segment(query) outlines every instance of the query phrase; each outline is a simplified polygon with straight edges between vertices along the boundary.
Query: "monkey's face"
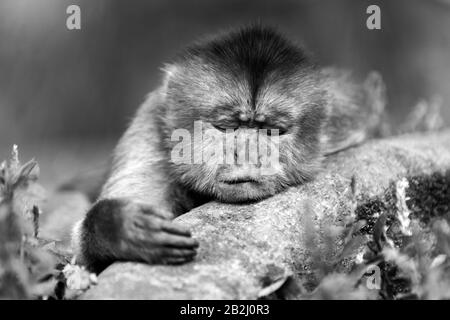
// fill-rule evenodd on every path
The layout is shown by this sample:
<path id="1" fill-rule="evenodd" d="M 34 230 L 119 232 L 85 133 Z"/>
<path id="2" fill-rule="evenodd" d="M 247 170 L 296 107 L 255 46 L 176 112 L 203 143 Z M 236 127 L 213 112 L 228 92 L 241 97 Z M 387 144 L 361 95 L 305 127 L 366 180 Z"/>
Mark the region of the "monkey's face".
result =
<path id="1" fill-rule="evenodd" d="M 164 118 L 167 133 L 166 140 L 172 162 L 171 171 L 173 178 L 186 187 L 225 202 L 242 202 L 262 199 L 279 192 L 287 187 L 301 183 L 309 179 L 315 174 L 320 162 L 320 134 L 325 115 L 321 92 L 312 72 L 306 70 L 281 77 L 276 73 L 268 74 L 255 91 L 246 77 L 241 76 L 239 72 L 218 72 L 214 67 L 202 65 L 191 65 L 175 70 L 167 85 L 167 108 Z"/>
<path id="2" fill-rule="evenodd" d="M 326 116 L 324 98 L 315 67 L 303 49 L 291 43 L 271 29 L 254 26 L 219 36 L 202 43 L 195 44 L 184 52 L 177 61 L 166 69 L 167 75 L 165 83 L 166 101 L 164 120 L 166 145 L 170 151 L 172 178 L 186 187 L 226 202 L 239 202 L 262 199 L 278 192 L 289 186 L 304 182 L 313 176 L 320 163 L 321 132 Z M 182 147 L 185 140 L 189 142 Z"/>

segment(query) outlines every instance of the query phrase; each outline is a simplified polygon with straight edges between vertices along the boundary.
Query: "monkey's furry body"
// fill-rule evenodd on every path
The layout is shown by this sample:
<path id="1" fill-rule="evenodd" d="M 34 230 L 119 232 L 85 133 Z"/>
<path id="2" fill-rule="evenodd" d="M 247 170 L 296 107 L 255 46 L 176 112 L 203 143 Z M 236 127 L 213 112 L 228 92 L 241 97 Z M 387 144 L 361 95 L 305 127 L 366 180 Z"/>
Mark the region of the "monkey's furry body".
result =
<path id="1" fill-rule="evenodd" d="M 184 227 L 176 224 L 171 219 L 207 201 L 242 202 L 255 201 L 271 196 L 291 186 L 303 183 L 313 178 L 326 155 L 357 144 L 374 135 L 379 127 L 384 106 L 384 87 L 378 75 L 372 72 L 363 83 L 356 83 L 347 72 L 331 68 L 322 68 L 316 65 L 304 49 L 288 41 L 271 29 L 258 26 L 251 26 L 219 35 L 190 46 L 164 68 L 164 76 L 161 86 L 149 94 L 115 149 L 110 173 L 98 199 L 77 227 L 75 234 L 79 260 L 95 271 L 100 271 L 113 261 L 120 260 L 144 261 L 150 263 L 182 263 L 194 258 L 198 244 Z M 259 164 L 233 165 L 204 162 L 200 164 L 172 163 L 169 158 L 175 143 L 171 140 L 172 131 L 182 128 L 192 133 L 195 121 L 200 121 L 206 129 L 216 130 L 218 135 L 231 128 L 238 135 L 247 136 L 252 129 L 277 129 L 279 133 L 279 165 L 273 175 L 261 175 L 255 169 Z M 202 149 L 213 147 L 207 144 Z"/>

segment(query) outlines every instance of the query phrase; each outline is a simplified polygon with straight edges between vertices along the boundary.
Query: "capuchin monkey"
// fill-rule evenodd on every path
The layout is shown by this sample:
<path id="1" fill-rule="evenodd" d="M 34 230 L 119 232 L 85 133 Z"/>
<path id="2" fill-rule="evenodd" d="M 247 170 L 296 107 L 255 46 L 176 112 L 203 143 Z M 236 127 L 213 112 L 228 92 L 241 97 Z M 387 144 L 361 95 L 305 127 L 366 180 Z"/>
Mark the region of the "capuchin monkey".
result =
<path id="1" fill-rule="evenodd" d="M 165 66 L 161 85 L 149 94 L 116 147 L 107 179 L 97 200 L 73 232 L 78 261 L 97 273 L 115 261 L 138 261 L 153 264 L 180 264 L 194 259 L 199 244 L 185 227 L 173 221 L 175 217 L 209 201 L 215 200 L 230 203 L 246 203 L 267 198 L 288 188 L 311 180 L 320 169 L 324 156 L 355 145 L 377 134 L 385 105 L 384 86 L 378 74 L 372 73 L 363 81 L 357 82 L 346 71 L 319 67 L 303 48 L 289 41 L 272 29 L 259 26 L 250 26 L 215 36 L 191 45 Z M 253 169 L 261 165 L 224 164 L 208 161 L 190 164 L 171 161 L 172 151 L 177 142 L 170 138 L 175 129 L 184 129 L 193 134 L 195 121 L 202 121 L 203 130 L 212 130 L 219 135 L 230 131 L 245 136 L 250 129 L 266 129 L 278 132 L 279 150 L 279 164 L 269 176 Z M 203 152 L 214 146 L 206 144 L 201 146 Z"/>

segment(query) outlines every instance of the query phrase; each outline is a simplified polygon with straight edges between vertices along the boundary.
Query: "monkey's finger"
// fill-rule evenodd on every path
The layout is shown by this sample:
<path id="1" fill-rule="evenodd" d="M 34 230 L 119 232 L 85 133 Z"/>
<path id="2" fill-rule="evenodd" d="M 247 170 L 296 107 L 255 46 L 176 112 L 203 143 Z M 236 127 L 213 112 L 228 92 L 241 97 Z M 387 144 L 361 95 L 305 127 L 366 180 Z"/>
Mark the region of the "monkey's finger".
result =
<path id="1" fill-rule="evenodd" d="M 179 258 L 172 257 L 174 258 L 169 257 L 165 259 L 165 263 L 168 264 L 176 265 L 186 263 L 192 261 L 195 257 L 194 255 L 193 257 Z"/>
<path id="2" fill-rule="evenodd" d="M 171 221 L 165 221 L 161 223 L 162 230 L 163 230 L 169 233 L 172 233 L 178 235 L 189 236 L 190 238 L 191 234 L 190 230 L 186 227 L 178 223 Z"/>
<path id="3" fill-rule="evenodd" d="M 173 258 L 187 258 L 195 256 L 197 252 L 193 249 L 181 249 L 167 248 L 163 248 L 161 249 L 161 253 L 164 257 Z"/>
<path id="4" fill-rule="evenodd" d="M 170 211 L 158 208 L 156 208 L 155 211 L 157 214 L 165 219 L 171 220 L 172 219 L 176 216 Z"/>
<path id="5" fill-rule="evenodd" d="M 139 227 L 146 233 L 150 232 L 153 233 L 162 230 L 162 224 L 165 220 L 165 219 L 155 215 L 140 215 L 140 216 L 136 218 L 136 222 Z"/>
<path id="6" fill-rule="evenodd" d="M 143 247 L 133 247 L 127 254 L 126 259 L 133 261 L 143 261 L 151 264 L 155 263 L 159 263 L 163 262 L 167 260 L 172 260 L 189 261 L 193 259 L 196 255 L 196 251 L 193 249 L 179 249 L 164 247 L 154 247 L 150 249 Z"/>
<path id="7" fill-rule="evenodd" d="M 142 213 L 155 216 L 165 220 L 173 218 L 174 215 L 170 212 L 166 210 L 164 210 L 146 205 L 141 205 L 141 209 Z"/>
<path id="8" fill-rule="evenodd" d="M 154 231 L 157 230 L 157 231 L 161 230 L 167 232 L 182 235 L 189 236 L 191 235 L 188 229 L 178 224 L 173 225 L 174 223 L 166 218 L 158 214 L 145 214 L 140 216 L 141 224 L 146 229 Z"/>
<path id="9" fill-rule="evenodd" d="M 130 247 L 126 254 L 125 254 L 123 258 L 130 261 L 142 261 L 151 264 L 160 262 L 163 258 L 161 252 L 161 250 L 154 250 L 156 249 L 149 250 L 146 248 L 139 245 L 138 246 L 134 246 Z"/>
<path id="10" fill-rule="evenodd" d="M 196 239 L 190 237 L 170 234 L 168 233 L 160 233 L 162 234 L 155 235 L 155 237 L 160 245 L 166 246 L 167 247 L 188 248 L 196 248 L 200 245 Z"/>

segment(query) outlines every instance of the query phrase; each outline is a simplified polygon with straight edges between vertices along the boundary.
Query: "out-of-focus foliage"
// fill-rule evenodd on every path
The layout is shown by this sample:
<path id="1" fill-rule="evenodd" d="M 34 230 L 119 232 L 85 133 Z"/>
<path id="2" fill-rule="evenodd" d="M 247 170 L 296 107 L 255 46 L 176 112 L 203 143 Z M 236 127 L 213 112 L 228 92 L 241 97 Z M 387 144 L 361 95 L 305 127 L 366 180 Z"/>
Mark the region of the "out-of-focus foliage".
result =
<path id="1" fill-rule="evenodd" d="M 39 169 L 36 162 L 32 160 L 23 165 L 19 163 L 17 146 L 14 146 L 11 161 L 2 163 L 0 169 L 0 288 L 0 297 L 18 299 L 31 297 L 34 289 L 40 277 L 51 271 L 52 257 L 38 249 L 32 249 L 37 243 L 39 213 L 38 203 L 41 199 L 36 191 L 40 189 L 35 183 L 39 173 Z"/>
<path id="2" fill-rule="evenodd" d="M 44 189 L 36 182 L 39 175 L 39 168 L 37 162 L 32 160 L 22 165 L 19 160 L 17 146 L 14 146 L 11 159 L 1 163 L 0 168 L 0 299 L 72 298 L 95 282 L 95 277 L 81 267 L 69 263 L 70 255 L 66 252 L 59 250 L 57 241 L 39 238 L 39 217 L 42 213 L 39 208 L 45 197 Z"/>
<path id="3" fill-rule="evenodd" d="M 413 108 L 399 128 L 398 127 L 397 133 L 424 132 L 435 131 L 440 129 L 444 126 L 443 101 L 441 97 L 435 96 L 430 101 L 422 99 L 418 102 Z"/>

